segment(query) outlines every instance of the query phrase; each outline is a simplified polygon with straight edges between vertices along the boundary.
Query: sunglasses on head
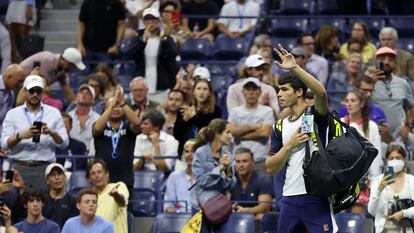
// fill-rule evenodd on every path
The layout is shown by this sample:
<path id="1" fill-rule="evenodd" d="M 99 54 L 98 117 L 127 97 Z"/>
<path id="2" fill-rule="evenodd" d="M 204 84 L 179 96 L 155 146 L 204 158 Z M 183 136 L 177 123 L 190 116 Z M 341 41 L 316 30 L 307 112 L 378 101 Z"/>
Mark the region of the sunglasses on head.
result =
<path id="1" fill-rule="evenodd" d="M 36 94 L 34 93 L 38 94 L 41 94 L 43 90 L 42 88 L 38 87 L 34 87 L 30 89 L 27 91 L 31 94 Z"/>

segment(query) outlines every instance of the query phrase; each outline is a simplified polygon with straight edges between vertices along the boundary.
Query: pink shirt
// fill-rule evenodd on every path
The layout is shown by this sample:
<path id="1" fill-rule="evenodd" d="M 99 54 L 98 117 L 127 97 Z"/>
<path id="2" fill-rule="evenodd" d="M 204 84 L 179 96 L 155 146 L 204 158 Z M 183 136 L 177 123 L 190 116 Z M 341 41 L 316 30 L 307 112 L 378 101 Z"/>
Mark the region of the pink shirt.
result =
<path id="1" fill-rule="evenodd" d="M 37 61 L 41 62 L 40 70 L 41 68 L 41 75 L 47 80 L 48 84 L 55 82 L 59 74 L 64 71 L 58 72 L 58 70 L 57 70 L 60 54 L 58 54 L 46 51 L 44 51 L 35 54 L 27 58 L 19 64 L 23 69 L 27 76 L 28 75 L 29 75 L 33 68 L 33 63 Z"/>

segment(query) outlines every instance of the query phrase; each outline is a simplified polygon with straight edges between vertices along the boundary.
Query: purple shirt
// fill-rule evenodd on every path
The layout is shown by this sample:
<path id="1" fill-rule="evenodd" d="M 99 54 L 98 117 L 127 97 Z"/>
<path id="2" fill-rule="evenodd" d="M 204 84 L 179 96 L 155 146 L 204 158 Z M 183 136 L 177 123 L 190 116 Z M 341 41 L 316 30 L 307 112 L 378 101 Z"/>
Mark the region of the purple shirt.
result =
<path id="1" fill-rule="evenodd" d="M 380 121 L 385 120 L 386 122 L 386 117 L 384 111 L 379 107 L 371 103 L 370 106 L 370 120 L 374 121 L 377 125 L 379 125 Z M 345 105 L 341 105 L 340 107 L 339 114 L 340 118 L 344 117 L 344 116 L 348 115 L 348 112 Z"/>

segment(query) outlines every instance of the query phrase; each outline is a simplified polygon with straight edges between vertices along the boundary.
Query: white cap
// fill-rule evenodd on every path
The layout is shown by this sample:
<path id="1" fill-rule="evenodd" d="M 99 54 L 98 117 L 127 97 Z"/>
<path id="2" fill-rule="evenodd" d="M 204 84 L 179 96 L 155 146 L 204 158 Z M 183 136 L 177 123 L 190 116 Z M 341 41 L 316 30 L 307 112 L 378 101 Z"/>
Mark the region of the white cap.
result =
<path id="1" fill-rule="evenodd" d="M 67 61 L 75 65 L 79 70 L 83 70 L 86 68 L 84 63 L 82 61 L 82 56 L 78 49 L 74 48 L 69 48 L 65 49 L 62 55 L 63 58 Z"/>
<path id="2" fill-rule="evenodd" d="M 256 55 L 250 55 L 245 61 L 245 65 L 247 68 L 258 67 L 264 64 L 267 64 L 263 57 L 255 54 Z"/>
<path id="3" fill-rule="evenodd" d="M 66 177 L 66 181 L 68 181 L 69 180 L 71 176 L 71 172 L 68 172 L 61 164 L 57 163 L 52 163 L 48 165 L 45 171 L 45 175 L 46 179 L 47 177 L 51 172 L 54 168 L 58 168 L 64 173 Z"/>
<path id="4" fill-rule="evenodd" d="M 254 84 L 258 87 L 261 88 L 261 81 L 259 79 L 252 77 L 250 77 L 246 79 L 243 82 L 243 87 L 249 83 L 253 83 Z"/>
<path id="5" fill-rule="evenodd" d="M 195 68 L 195 69 L 193 73 L 193 77 L 199 76 L 199 77 L 207 80 L 210 81 L 210 76 L 211 78 L 209 70 L 205 67 L 199 67 Z"/>
<path id="6" fill-rule="evenodd" d="M 23 85 L 26 90 L 29 90 L 34 87 L 39 87 L 43 89 L 44 87 L 44 79 L 41 77 L 37 75 L 30 75 L 26 77 Z"/>
<path id="7" fill-rule="evenodd" d="M 146 15 L 151 15 L 155 17 L 156 18 L 160 18 L 160 14 L 158 10 L 154 8 L 150 8 L 152 7 L 145 9 L 143 13 L 143 17 L 148 16 Z"/>
<path id="8" fill-rule="evenodd" d="M 83 84 L 79 87 L 78 91 L 81 91 L 83 89 L 87 89 L 91 94 L 93 98 L 94 99 L 95 99 L 96 93 L 95 94 L 95 89 L 91 86 L 88 84 Z"/>

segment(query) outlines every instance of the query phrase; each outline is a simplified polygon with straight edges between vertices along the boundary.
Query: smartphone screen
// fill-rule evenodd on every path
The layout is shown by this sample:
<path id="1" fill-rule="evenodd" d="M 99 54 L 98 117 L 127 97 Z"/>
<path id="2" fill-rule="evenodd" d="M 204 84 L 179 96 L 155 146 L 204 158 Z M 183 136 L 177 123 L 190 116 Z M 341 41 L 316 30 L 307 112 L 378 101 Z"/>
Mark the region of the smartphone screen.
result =
<path id="1" fill-rule="evenodd" d="M 377 68 L 379 70 L 383 71 L 384 69 L 384 63 L 382 62 L 378 62 L 377 65 L 376 69 Z"/>
<path id="2" fill-rule="evenodd" d="M 36 121 L 34 123 L 33 121 L 33 126 L 37 129 L 41 131 L 42 126 L 42 122 Z M 33 136 L 32 139 L 33 142 L 40 142 L 40 135 L 36 136 Z"/>

